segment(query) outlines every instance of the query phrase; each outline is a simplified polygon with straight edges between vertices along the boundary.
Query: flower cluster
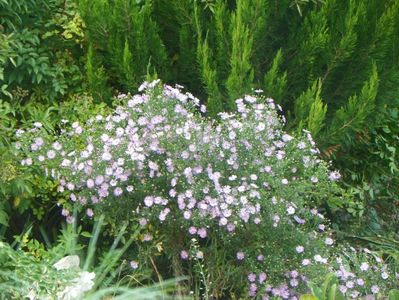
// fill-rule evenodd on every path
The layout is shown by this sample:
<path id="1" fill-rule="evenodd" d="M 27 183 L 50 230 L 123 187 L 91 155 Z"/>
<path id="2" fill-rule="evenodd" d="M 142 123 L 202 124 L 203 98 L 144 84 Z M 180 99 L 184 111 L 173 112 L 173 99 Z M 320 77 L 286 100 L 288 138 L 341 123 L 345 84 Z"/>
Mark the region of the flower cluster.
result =
<path id="1" fill-rule="evenodd" d="M 173 87 L 155 82 L 143 84 L 140 89 L 144 94 L 120 96 L 114 114 L 90 116 L 85 124 L 64 122 L 60 135 L 49 135 L 38 123 L 28 132 L 18 131 L 19 141 L 15 146 L 25 154 L 22 165 L 38 165 L 46 174 L 59 182 L 59 192 L 68 193 L 71 201 L 85 207 L 88 217 L 100 212 L 116 220 L 123 218 L 137 221 L 145 232 L 143 241 L 152 241 L 150 230 L 155 227 L 166 237 L 164 243 L 184 261 L 190 259 L 189 242 L 195 237 L 203 248 L 195 257 L 207 260 L 212 247 L 228 252 L 225 259 L 233 261 L 249 281 L 249 296 L 279 296 L 283 298 L 294 297 L 306 286 L 308 270 L 327 268 L 329 252 L 335 245 L 326 220 L 316 207 L 333 195 L 339 195 L 340 191 L 335 181 L 341 177 L 337 171 L 330 172 L 327 164 L 318 158 L 319 152 L 309 132 L 305 131 L 297 138 L 283 131 L 283 121 L 273 100 L 249 95 L 237 100 L 237 113 L 219 113 L 219 121 L 210 121 L 201 116 L 207 109 L 191 93 L 183 93 L 180 86 Z M 68 209 L 64 207 L 63 214 L 68 220 L 72 218 Z M 219 240 L 218 247 L 211 244 L 212 238 Z M 175 239 L 176 234 L 180 234 L 179 243 Z"/>
<path id="2" fill-rule="evenodd" d="M 399 279 L 398 274 L 394 274 L 387 266 L 380 257 L 366 248 L 360 249 L 356 249 L 352 247 L 348 247 L 340 251 L 341 255 L 336 257 L 334 262 L 332 262 L 332 270 L 334 270 L 339 282 L 338 290 L 348 298 L 357 299 L 362 295 L 377 295 L 384 291 L 388 287 L 394 288 L 396 284 L 391 284 Z"/>

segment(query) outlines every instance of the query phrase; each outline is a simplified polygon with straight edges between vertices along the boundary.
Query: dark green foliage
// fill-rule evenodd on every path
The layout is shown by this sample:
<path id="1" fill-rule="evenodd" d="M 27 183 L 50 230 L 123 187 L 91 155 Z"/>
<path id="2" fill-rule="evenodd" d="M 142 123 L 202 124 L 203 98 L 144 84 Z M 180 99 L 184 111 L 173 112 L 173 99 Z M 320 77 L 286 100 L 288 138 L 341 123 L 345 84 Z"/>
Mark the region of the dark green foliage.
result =
<path id="1" fill-rule="evenodd" d="M 103 67 L 99 63 L 95 61 L 96 59 L 93 53 L 93 47 L 90 45 L 88 49 L 86 60 L 86 72 L 87 88 L 90 93 L 93 97 L 96 102 L 102 102 L 109 103 L 112 94 L 110 89 L 107 84 L 107 80 L 108 78 Z"/>
<path id="2" fill-rule="evenodd" d="M 285 91 L 287 83 L 287 72 L 281 72 L 282 58 L 282 52 L 280 48 L 276 54 L 270 67 L 266 73 L 264 77 L 264 82 L 263 89 L 265 94 L 274 99 L 282 99 L 283 94 Z"/>
<path id="3" fill-rule="evenodd" d="M 104 88 L 96 89 L 97 84 L 103 87 L 106 82 L 115 88 L 125 91 L 134 91 L 145 79 L 149 64 L 155 68 L 160 77 L 167 79 L 167 56 L 165 48 L 158 34 L 158 26 L 152 18 L 153 6 L 150 0 L 141 2 L 130 0 L 104 1 L 91 1 L 81 0 L 79 4 L 79 9 L 86 25 L 87 39 L 90 45 L 88 52 L 88 61 L 86 65 L 88 80 L 93 96 L 100 99 L 109 99 L 109 94 L 101 95 Z M 94 66 L 93 61 L 104 68 Z"/>
<path id="4" fill-rule="evenodd" d="M 29 91 L 29 95 L 38 99 L 51 101 L 72 91 L 81 90 L 81 72 L 78 57 L 82 54 L 78 43 L 82 33 L 80 20 L 74 9 L 73 3 L 69 1 L 53 0 L 28 1 L 4 0 L 0 2 L 0 32 L 2 48 L 0 56 L 0 77 L 2 94 L 12 99 L 12 91 L 18 87 Z"/>

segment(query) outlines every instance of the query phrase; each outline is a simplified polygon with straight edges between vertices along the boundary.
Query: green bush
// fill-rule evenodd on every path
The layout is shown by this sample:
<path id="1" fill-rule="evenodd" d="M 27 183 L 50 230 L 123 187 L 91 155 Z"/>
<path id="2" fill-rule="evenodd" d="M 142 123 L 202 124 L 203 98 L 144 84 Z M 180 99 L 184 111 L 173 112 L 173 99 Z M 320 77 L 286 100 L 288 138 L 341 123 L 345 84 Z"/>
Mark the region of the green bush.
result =
<path id="1" fill-rule="evenodd" d="M 147 91 L 140 95 L 121 95 L 119 104 L 112 114 L 90 116 L 86 123 L 75 122 L 63 129 L 60 135 L 49 134 L 39 122 L 33 128 L 21 133 L 16 147 L 21 153 L 21 165 L 41 168 L 47 176 L 58 182 L 60 192 L 69 194 L 72 202 L 84 208 L 87 215 L 106 214 L 106 221 L 117 226 L 125 219 L 140 224 L 142 232 L 137 265 L 153 266 L 159 278 L 169 275 L 167 268 L 161 267 L 169 261 L 175 276 L 189 274 L 198 296 L 208 298 L 243 296 L 243 281 L 248 281 L 247 293 L 251 296 L 260 295 L 296 296 L 306 291 L 308 278 L 317 281 L 333 264 L 329 257 L 337 250 L 328 222 L 316 207 L 327 206 L 331 208 L 345 205 L 347 201 L 336 181 L 341 177 L 337 171 L 330 172 L 327 164 L 317 157 L 319 152 L 308 130 L 295 137 L 284 132 L 282 121 L 278 115 L 273 100 L 257 95 L 244 97 L 236 101 L 237 114 L 221 113 L 219 123 L 204 119 L 195 108 L 204 113 L 206 108 L 191 93 L 182 93 L 178 87 L 162 86 L 155 80 L 152 84 L 145 82 L 139 89 Z M 75 217 L 71 213 L 71 204 L 64 203 L 63 215 L 72 223 Z M 364 279 L 365 285 L 362 294 L 369 292 L 373 281 Z M 389 279 L 394 275 L 387 272 Z M 349 278 L 343 278 L 344 285 Z"/>
<path id="2" fill-rule="evenodd" d="M 15 89 L 20 88 L 30 91 L 28 95 L 41 101 L 53 102 L 56 98 L 60 98 L 73 91 L 80 91 L 82 87 L 81 83 L 82 77 L 79 59 L 82 54 L 80 45 L 83 37 L 83 24 L 76 11 L 72 1 L 48 0 L 32 1 L 5 0 L 0 2 L 0 28 L 1 44 L 8 46 L 0 53 L 0 79 L 2 83 L 2 93 L 11 98 Z"/>

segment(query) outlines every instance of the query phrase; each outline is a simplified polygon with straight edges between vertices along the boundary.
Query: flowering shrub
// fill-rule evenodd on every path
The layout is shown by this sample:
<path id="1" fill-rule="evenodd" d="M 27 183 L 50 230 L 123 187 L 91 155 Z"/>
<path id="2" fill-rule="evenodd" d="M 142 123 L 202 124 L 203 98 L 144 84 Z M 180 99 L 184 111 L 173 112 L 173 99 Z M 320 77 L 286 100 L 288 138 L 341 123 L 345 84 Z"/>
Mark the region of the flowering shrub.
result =
<path id="1" fill-rule="evenodd" d="M 157 81 L 143 84 L 140 89 L 144 94 L 119 96 L 119 105 L 112 115 L 89 116 L 85 124 L 75 122 L 70 125 L 64 119 L 59 135 L 48 134 L 38 122 L 28 132 L 18 131 L 19 141 L 16 146 L 24 156 L 21 164 L 40 168 L 60 184 L 57 191 L 68 194 L 72 202 L 84 208 L 88 218 L 100 213 L 106 215 L 109 221 L 115 224 L 125 219 L 139 223 L 142 228 L 141 247 L 156 245 L 172 262 L 175 274 L 189 273 L 201 288 L 203 297 L 218 297 L 227 293 L 242 294 L 242 280 L 248 281 L 247 295 L 252 296 L 292 298 L 305 291 L 310 277 L 321 278 L 329 268 L 329 258 L 336 247 L 327 221 L 317 208 L 324 203 L 342 205 L 341 189 L 336 183 L 340 176 L 336 171 L 330 172 L 326 163 L 318 158 L 318 151 L 308 131 L 297 137 L 283 132 L 284 119 L 278 115 L 279 106 L 256 93 L 237 100 L 237 114 L 220 113 L 220 122 L 209 121 L 200 115 L 207 109 L 192 94 L 181 92 L 181 87 L 162 86 Z M 71 222 L 70 204 L 64 203 L 63 215 Z M 134 262 L 135 270 L 141 262 Z"/>

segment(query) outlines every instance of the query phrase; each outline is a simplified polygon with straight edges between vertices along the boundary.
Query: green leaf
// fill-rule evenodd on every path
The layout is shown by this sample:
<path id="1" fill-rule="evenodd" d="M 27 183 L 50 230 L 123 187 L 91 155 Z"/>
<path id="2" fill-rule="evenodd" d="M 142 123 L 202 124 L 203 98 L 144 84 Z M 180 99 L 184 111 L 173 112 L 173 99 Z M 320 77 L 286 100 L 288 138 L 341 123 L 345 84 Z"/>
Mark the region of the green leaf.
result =
<path id="1" fill-rule="evenodd" d="M 394 289 L 390 290 L 390 291 L 388 295 L 388 299 L 391 300 L 399 300 L 399 290 L 397 289 Z"/>
<path id="2" fill-rule="evenodd" d="M 305 294 L 300 296 L 300 300 L 318 300 L 320 299 L 315 296 L 310 294 Z"/>
<path id="3" fill-rule="evenodd" d="M 315 284 L 311 283 L 308 284 L 311 290 L 313 295 L 315 295 L 317 299 L 322 299 L 323 296 L 322 289 L 318 288 Z"/>
<path id="4" fill-rule="evenodd" d="M 93 235 L 89 232 L 87 232 L 85 231 L 80 234 L 84 237 L 91 238 L 92 236 Z"/>
<path id="5" fill-rule="evenodd" d="M 37 83 L 40 83 L 42 81 L 43 77 L 44 76 L 40 73 L 38 74 L 37 75 Z"/>
<path id="6" fill-rule="evenodd" d="M 5 225 L 3 226 L 8 226 L 8 215 L 5 211 L 1 209 L 1 206 L 0 209 L 0 224 Z"/>

